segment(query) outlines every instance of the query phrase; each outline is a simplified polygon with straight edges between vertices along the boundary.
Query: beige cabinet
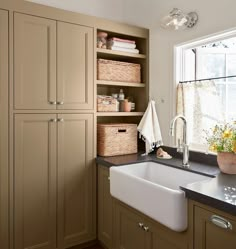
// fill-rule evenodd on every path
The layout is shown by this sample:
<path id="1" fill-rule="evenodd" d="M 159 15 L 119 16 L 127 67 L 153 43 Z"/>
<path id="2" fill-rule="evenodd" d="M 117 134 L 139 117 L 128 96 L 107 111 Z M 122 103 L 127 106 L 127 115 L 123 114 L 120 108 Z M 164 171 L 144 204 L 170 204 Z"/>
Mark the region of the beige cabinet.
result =
<path id="1" fill-rule="evenodd" d="M 56 109 L 56 90 L 56 21 L 51 20 L 18 13 L 14 13 L 14 18 L 14 109 Z"/>
<path id="2" fill-rule="evenodd" d="M 172 230 L 171 230 L 164 226 L 152 220 L 152 221 L 148 219 L 149 220 L 145 220 L 145 225 L 148 229 L 149 230 L 144 230 L 149 233 L 148 244 L 148 248 L 151 249 L 187 249 L 189 244 L 188 241 L 189 235 L 188 231 L 182 232 L 176 232 Z"/>
<path id="3" fill-rule="evenodd" d="M 15 116 L 15 138 L 14 183 L 14 249 L 38 248 L 41 249 L 52 249 L 57 248 L 56 245 L 56 130 L 56 115 L 46 114 L 37 114 L 31 115 L 24 114 Z"/>
<path id="4" fill-rule="evenodd" d="M 141 214 L 122 205 L 117 202 L 114 203 L 116 203 L 114 207 L 114 224 L 113 222 L 114 235 L 113 240 L 114 238 L 114 249 L 148 249 L 148 244 L 150 233 L 144 230 L 144 226 L 147 229 L 145 225 L 144 217 Z"/>
<path id="5" fill-rule="evenodd" d="M 109 169 L 110 168 L 99 165 L 98 170 L 98 240 L 104 245 L 108 248 L 112 248 L 112 234 L 113 214 L 113 200 L 110 194 L 110 188 L 109 173 Z"/>
<path id="6" fill-rule="evenodd" d="M 137 211 L 118 201 L 115 201 L 115 212 L 113 225 L 114 237 L 114 249 L 178 249 L 188 249 L 188 231 L 180 233 L 171 230 Z"/>
<path id="7" fill-rule="evenodd" d="M 94 90 L 93 83 L 93 73 L 94 69 L 93 64 L 93 28 L 67 23 L 52 20 L 23 14 L 15 13 L 14 18 L 14 61 L 15 65 L 14 70 L 14 108 L 17 109 L 77 109 L 93 109 Z"/>
<path id="8" fill-rule="evenodd" d="M 93 114 L 60 114 L 58 117 L 58 185 L 58 218 L 59 244 L 65 248 L 95 239 L 96 237 L 96 223 L 95 219 L 96 205 L 94 197 L 95 192 L 93 188 L 95 185 L 94 173 L 93 156 Z"/>
<path id="9" fill-rule="evenodd" d="M 194 245 L 194 249 L 235 249 L 236 245 L 236 218 L 222 212 L 213 210 L 209 207 L 205 208 L 195 205 L 194 208 L 194 227 L 193 231 L 194 231 L 193 237 Z"/>
<path id="10" fill-rule="evenodd" d="M 94 90 L 93 81 L 94 70 L 93 63 L 93 28 L 68 23 L 58 22 L 57 25 L 57 86 L 57 93 L 58 109 L 93 109 Z"/>
<path id="11" fill-rule="evenodd" d="M 8 193 L 8 132 L 8 11 L 0 10 L 0 115 L 0 176 L 0 248 L 9 249 L 9 235 L 8 233 L 9 229 L 8 214 L 9 209 L 8 202 L 9 204 Z"/>
<path id="12" fill-rule="evenodd" d="M 65 248 L 95 239 L 95 217 L 93 188 L 94 184 L 93 173 L 93 136 L 92 132 L 93 128 L 93 114 L 15 114 L 15 134 L 14 187 L 14 249 L 38 248 L 42 249 Z"/>

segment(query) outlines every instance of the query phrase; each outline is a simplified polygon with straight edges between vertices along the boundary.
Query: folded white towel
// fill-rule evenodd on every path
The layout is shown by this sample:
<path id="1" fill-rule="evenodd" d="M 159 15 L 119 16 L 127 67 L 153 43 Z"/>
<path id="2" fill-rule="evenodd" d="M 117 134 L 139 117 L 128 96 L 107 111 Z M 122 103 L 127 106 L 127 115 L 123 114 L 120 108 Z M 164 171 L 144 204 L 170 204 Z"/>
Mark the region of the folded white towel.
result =
<path id="1" fill-rule="evenodd" d="M 110 49 L 116 51 L 120 51 L 132 53 L 139 54 L 139 50 L 137 49 L 125 48 L 113 46 L 108 49 Z"/>
<path id="2" fill-rule="evenodd" d="M 135 43 L 131 43 L 118 41 L 109 40 L 107 46 L 108 44 L 108 48 L 112 47 L 112 46 L 116 47 L 127 48 L 134 49 L 136 48 L 136 44 Z"/>
<path id="3" fill-rule="evenodd" d="M 161 132 L 155 106 L 155 101 L 151 100 L 148 105 L 147 109 L 144 114 L 144 115 L 137 128 L 145 142 L 146 152 L 146 154 L 150 153 L 156 145 L 157 146 L 163 145 Z"/>

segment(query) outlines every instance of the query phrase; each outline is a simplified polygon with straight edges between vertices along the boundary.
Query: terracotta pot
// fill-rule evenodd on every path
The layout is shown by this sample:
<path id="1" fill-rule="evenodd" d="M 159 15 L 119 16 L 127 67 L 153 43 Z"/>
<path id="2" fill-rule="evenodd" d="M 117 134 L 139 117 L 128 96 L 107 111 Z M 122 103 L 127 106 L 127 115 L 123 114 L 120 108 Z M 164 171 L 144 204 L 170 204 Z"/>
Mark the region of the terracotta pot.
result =
<path id="1" fill-rule="evenodd" d="M 227 152 L 218 152 L 217 157 L 217 161 L 220 169 L 223 173 L 230 174 L 236 174 L 236 155 L 235 153 Z"/>

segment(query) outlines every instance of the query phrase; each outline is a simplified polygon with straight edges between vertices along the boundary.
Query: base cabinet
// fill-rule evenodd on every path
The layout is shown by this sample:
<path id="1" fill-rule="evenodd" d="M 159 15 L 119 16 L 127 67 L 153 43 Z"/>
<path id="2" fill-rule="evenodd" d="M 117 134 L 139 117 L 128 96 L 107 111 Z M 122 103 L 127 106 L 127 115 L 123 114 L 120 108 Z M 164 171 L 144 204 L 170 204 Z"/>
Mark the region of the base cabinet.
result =
<path id="1" fill-rule="evenodd" d="M 93 114 L 16 114 L 14 121 L 15 139 L 14 156 L 15 156 L 14 167 L 14 249 L 62 249 L 88 241 L 95 239 L 95 220 L 93 186 L 93 153 L 92 149 L 93 141 Z"/>
<path id="2" fill-rule="evenodd" d="M 222 212 L 214 210 L 209 207 L 204 207 L 197 203 L 194 207 L 194 220 L 193 218 L 194 226 L 194 233 L 193 235 L 194 249 L 236 249 L 236 217 L 234 217 Z"/>
<path id="3" fill-rule="evenodd" d="M 98 183 L 99 181 L 98 188 L 98 239 L 104 246 L 108 248 L 112 248 L 112 235 L 113 213 L 113 200 L 110 194 L 110 189 L 109 172 L 108 168 L 100 165 L 98 168 Z"/>
<path id="4" fill-rule="evenodd" d="M 114 214 L 114 224 L 113 222 L 114 235 L 113 240 L 114 238 L 114 249 L 148 249 L 148 246 L 150 238 L 151 233 L 146 230 L 145 232 L 144 228 L 149 229 L 145 224 L 145 221 L 143 216 L 124 206 L 115 201 Z"/>
<path id="5" fill-rule="evenodd" d="M 171 230 L 123 203 L 111 197 L 110 192 L 109 169 L 110 168 L 98 165 L 98 240 L 109 249 L 188 249 L 188 231 L 180 233 Z"/>
<path id="6" fill-rule="evenodd" d="M 115 211 L 113 228 L 114 230 L 114 249 L 178 249 L 188 249 L 188 231 L 180 233 L 175 232 L 165 227 L 157 222 L 152 220 L 148 217 L 142 214 L 118 201 L 115 201 Z"/>

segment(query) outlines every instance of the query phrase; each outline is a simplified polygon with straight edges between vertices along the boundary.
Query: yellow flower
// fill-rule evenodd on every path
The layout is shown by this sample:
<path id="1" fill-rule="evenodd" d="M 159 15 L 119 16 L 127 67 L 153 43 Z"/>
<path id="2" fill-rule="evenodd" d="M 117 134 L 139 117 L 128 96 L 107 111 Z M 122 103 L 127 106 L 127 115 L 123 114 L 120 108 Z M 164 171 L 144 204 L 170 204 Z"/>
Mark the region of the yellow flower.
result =
<path id="1" fill-rule="evenodd" d="M 212 144 L 209 148 L 210 151 L 215 152 L 217 151 L 217 148 L 216 144 Z"/>
<path id="2" fill-rule="evenodd" d="M 232 136 L 232 132 L 229 130 L 225 130 L 222 135 L 222 138 L 230 138 Z"/>

